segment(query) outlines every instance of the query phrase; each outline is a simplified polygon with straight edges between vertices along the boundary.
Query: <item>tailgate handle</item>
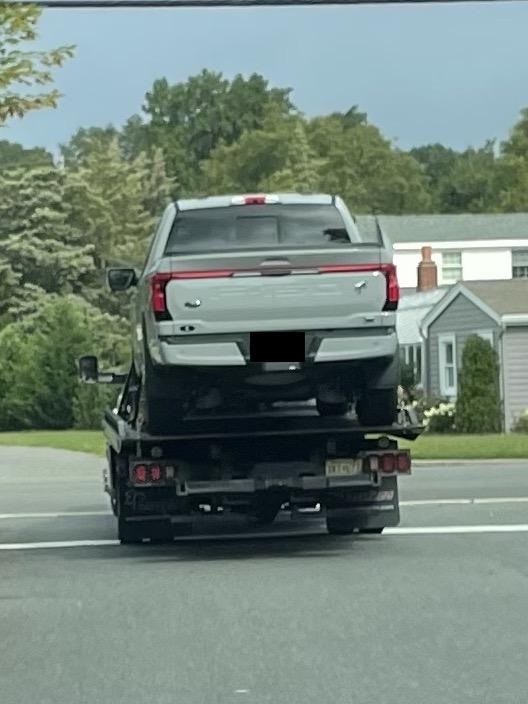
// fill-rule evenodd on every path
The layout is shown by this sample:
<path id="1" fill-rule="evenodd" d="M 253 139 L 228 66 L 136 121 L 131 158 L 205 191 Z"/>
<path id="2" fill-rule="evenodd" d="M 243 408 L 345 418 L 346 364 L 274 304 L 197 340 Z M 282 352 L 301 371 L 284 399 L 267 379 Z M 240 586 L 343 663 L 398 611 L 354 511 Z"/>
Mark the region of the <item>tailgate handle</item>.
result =
<path id="1" fill-rule="evenodd" d="M 261 262 L 261 270 L 262 275 L 271 276 L 282 276 L 292 274 L 292 266 L 290 260 L 285 258 L 283 259 L 276 258 L 278 259 L 268 259 Z"/>

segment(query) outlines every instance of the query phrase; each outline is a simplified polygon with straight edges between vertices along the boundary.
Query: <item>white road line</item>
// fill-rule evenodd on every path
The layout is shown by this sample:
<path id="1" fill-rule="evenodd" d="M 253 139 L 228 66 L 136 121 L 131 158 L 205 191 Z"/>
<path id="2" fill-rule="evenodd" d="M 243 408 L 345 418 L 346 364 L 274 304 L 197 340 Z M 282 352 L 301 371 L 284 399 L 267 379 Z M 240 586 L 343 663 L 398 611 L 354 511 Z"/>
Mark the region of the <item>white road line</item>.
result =
<path id="1" fill-rule="evenodd" d="M 383 534 L 393 536 L 422 535 L 484 534 L 503 533 L 521 533 L 528 532 L 528 524 L 492 524 L 488 525 L 475 525 L 408 527 L 387 528 Z M 0 544 L 0 551 L 19 551 L 39 549 L 46 549 L 113 546 L 120 545 L 118 540 L 78 540 L 76 541 L 64 541 L 20 543 L 8 543 Z M 277 538 L 290 536 L 293 534 L 277 533 L 275 534 L 236 534 L 209 536 L 193 536 L 178 539 L 177 543 L 191 542 L 203 540 L 209 541 L 213 538 L 218 541 L 233 539 Z M 321 537 L 321 533 L 313 533 L 311 537 Z"/>
<path id="2" fill-rule="evenodd" d="M 528 503 L 528 497 L 493 497 L 489 498 L 464 498 L 442 499 L 416 500 L 400 501 L 400 506 L 406 506 L 410 507 L 415 506 L 440 505 L 471 505 L 511 503 Z"/>
<path id="3" fill-rule="evenodd" d="M 14 513 L 10 513 L 0 514 L 0 520 L 17 519 L 40 519 L 53 518 L 76 517 L 101 516 L 106 515 L 112 515 L 111 511 L 73 511 L 51 512 Z"/>
<path id="4" fill-rule="evenodd" d="M 387 528 L 383 533 L 389 535 L 417 535 L 440 534 L 459 534 L 482 533 L 517 533 L 528 532 L 528 524 L 492 524 L 488 525 L 471 525 L 449 526 L 442 526 Z"/>

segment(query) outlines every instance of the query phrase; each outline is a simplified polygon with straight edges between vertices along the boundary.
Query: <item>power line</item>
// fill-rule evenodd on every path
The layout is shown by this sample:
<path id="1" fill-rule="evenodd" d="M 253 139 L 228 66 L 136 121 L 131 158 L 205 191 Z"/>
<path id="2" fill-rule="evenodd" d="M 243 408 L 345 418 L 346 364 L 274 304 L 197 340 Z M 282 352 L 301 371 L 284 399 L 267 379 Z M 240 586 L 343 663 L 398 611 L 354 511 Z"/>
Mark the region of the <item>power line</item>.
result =
<path id="1" fill-rule="evenodd" d="M 416 5 L 425 4 L 442 4 L 479 3 L 499 3 L 525 1 L 527 0 L 4 0 L 5 4 L 35 5 L 45 8 L 57 9 L 104 8 L 110 9 L 129 8 L 175 8 L 180 7 L 184 8 L 223 7 L 244 7 L 259 6 L 263 7 L 322 6 L 351 5 L 408 4 Z"/>

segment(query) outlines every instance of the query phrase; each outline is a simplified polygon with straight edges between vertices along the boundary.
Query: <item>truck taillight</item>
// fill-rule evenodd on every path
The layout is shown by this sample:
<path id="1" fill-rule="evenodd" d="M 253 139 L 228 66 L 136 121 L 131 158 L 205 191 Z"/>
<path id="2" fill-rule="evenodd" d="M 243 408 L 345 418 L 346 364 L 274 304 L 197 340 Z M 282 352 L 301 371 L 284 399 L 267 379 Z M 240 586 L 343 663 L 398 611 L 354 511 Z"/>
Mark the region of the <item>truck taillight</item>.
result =
<path id="1" fill-rule="evenodd" d="M 396 452 L 386 452 L 378 454 L 372 454 L 368 455 L 368 468 L 372 471 L 380 472 L 384 474 L 406 473 L 410 473 L 411 467 L 411 459 L 409 451 L 400 451 Z"/>
<path id="2" fill-rule="evenodd" d="M 151 301 L 152 309 L 155 314 L 166 314 L 167 312 L 165 290 L 168 282 L 171 278 L 171 273 L 157 273 L 152 275 L 150 280 L 151 296 Z"/>
<path id="3" fill-rule="evenodd" d="M 398 306 L 400 292 L 395 264 L 384 264 L 381 268 L 385 275 L 386 279 L 386 301 L 384 307 L 384 311 L 395 311 Z"/>
<path id="4" fill-rule="evenodd" d="M 150 484 L 164 482 L 166 478 L 164 468 L 158 464 L 139 463 L 132 466 L 130 472 L 130 478 L 133 484 Z"/>
<path id="5" fill-rule="evenodd" d="M 143 464 L 138 464 L 133 467 L 132 473 L 132 477 L 133 481 L 139 483 L 143 483 L 147 481 L 147 467 Z"/>

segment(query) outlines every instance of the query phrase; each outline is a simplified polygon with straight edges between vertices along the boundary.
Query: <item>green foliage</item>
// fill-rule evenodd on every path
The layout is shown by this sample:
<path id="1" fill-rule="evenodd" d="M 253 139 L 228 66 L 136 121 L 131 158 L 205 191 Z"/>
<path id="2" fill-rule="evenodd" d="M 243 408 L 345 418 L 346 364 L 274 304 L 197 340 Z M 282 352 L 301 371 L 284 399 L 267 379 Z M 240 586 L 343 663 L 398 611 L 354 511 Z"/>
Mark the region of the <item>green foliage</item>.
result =
<path id="1" fill-rule="evenodd" d="M 52 166 L 53 162 L 52 155 L 43 148 L 36 148 L 26 149 L 19 144 L 10 142 L 6 140 L 0 140 L 0 173 L 7 169 L 22 167 L 28 168 L 32 168 L 44 166 Z"/>
<path id="2" fill-rule="evenodd" d="M 528 433 L 528 407 L 519 415 L 515 421 L 513 428 L 512 428 L 514 432 L 523 433 Z"/>
<path id="3" fill-rule="evenodd" d="M 47 428 L 67 428 L 73 425 L 93 427 L 95 418 L 110 397 L 110 392 L 97 387 L 95 392 L 84 392 L 77 378 L 77 358 L 83 354 L 93 352 L 99 355 L 103 364 L 118 367 L 125 364 L 128 359 L 126 338 L 123 333 L 126 324 L 101 313 L 75 297 L 49 296 L 44 305 L 36 312 L 6 326 L 0 333 L 0 347 L 3 351 L 0 361 L 0 395 L 4 401 L 0 407 L 0 429 Z"/>
<path id="4" fill-rule="evenodd" d="M 80 242 L 80 232 L 70 225 L 70 212 L 65 202 L 64 174 L 53 166 L 28 169 L 23 168 L 13 169 L 0 173 L 0 243 L 3 253 L 0 262 L 0 288 L 3 295 L 3 312 L 17 318 L 32 310 L 32 304 L 44 293 L 61 293 L 80 292 L 92 278 L 95 271 L 92 245 Z"/>
<path id="5" fill-rule="evenodd" d="M 238 141 L 245 132 L 261 129 L 270 110 L 276 110 L 282 117 L 294 110 L 289 98 L 290 89 L 269 88 L 267 81 L 260 75 L 254 74 L 246 78 L 239 74 L 230 82 L 219 73 L 204 70 L 186 81 L 172 85 L 165 78 L 156 80 L 146 95 L 142 116 L 133 116 L 125 125 L 121 141 L 124 152 L 128 158 L 134 158 L 141 152 L 157 147 L 162 149 L 169 175 L 175 179 L 183 193 L 192 193 L 201 187 L 197 179 L 200 164 L 221 144 L 228 146 Z"/>
<path id="6" fill-rule="evenodd" d="M 0 125 L 11 117 L 21 117 L 29 111 L 47 107 L 55 107 L 59 97 L 58 90 L 37 91 L 52 82 L 52 68 L 62 65 L 67 58 L 73 55 L 73 46 L 60 47 L 49 51 L 39 51 L 26 46 L 37 39 L 37 23 L 42 11 L 36 6 L 23 6 L 10 2 L 0 4 Z M 20 92 L 22 85 L 28 92 Z"/>
<path id="7" fill-rule="evenodd" d="M 496 352 L 488 341 L 477 335 L 471 335 L 466 340 L 462 356 L 462 364 L 458 385 L 459 391 L 456 405 L 457 427 L 458 431 L 465 433 L 484 433 L 497 432 L 501 430 L 500 400 L 498 384 L 498 362 Z"/>
<path id="8" fill-rule="evenodd" d="M 447 402 L 441 402 L 424 411 L 423 417 L 423 421 L 427 428 L 428 432 L 438 434 L 452 433 L 457 430 L 456 417 L 456 409 L 455 404 Z"/>
<path id="9" fill-rule="evenodd" d="M 384 138 L 378 128 L 368 123 L 365 116 L 353 109 L 345 114 L 337 113 L 324 117 L 315 118 L 307 125 L 310 143 L 317 157 L 322 160 L 319 170 L 319 189 L 325 192 L 339 193 L 355 213 L 390 213 L 394 214 L 426 212 L 430 207 L 430 198 L 425 177 L 417 161 L 410 155 L 393 147 L 390 141 Z"/>

